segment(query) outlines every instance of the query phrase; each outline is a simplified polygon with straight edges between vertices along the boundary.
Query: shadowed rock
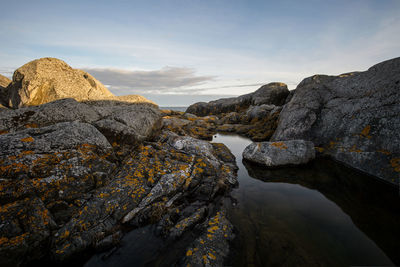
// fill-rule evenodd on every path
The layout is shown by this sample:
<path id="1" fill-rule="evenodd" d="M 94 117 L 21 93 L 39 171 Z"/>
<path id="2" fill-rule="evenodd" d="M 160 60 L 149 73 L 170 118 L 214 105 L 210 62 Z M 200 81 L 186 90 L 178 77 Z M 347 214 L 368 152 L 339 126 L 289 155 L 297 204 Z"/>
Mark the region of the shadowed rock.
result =
<path id="1" fill-rule="evenodd" d="M 269 142 L 253 143 L 246 147 L 243 153 L 243 158 L 250 161 L 269 167 L 276 167 L 288 165 L 295 165 L 304 164 L 315 158 L 315 154 L 314 145 L 312 142 L 301 140 L 289 140 L 291 141 L 279 142 Z"/>
<path id="2" fill-rule="evenodd" d="M 319 151 L 331 156 L 335 159 L 350 166 L 383 179 L 397 185 L 400 174 L 400 123 L 400 57 L 375 65 L 365 72 L 351 73 L 336 76 L 316 75 L 305 79 L 299 84 L 290 102 L 285 105 L 280 115 L 278 127 L 271 140 L 281 140 L 302 139 L 311 141 L 319 147 Z"/>
<path id="3" fill-rule="evenodd" d="M 270 83 L 261 87 L 257 90 L 255 92 L 237 97 L 229 98 L 224 98 L 206 103 L 204 102 L 195 103 L 187 108 L 186 112 L 201 116 L 213 115 L 222 113 L 237 112 L 242 111 L 246 109 L 251 105 L 260 105 L 264 104 L 275 105 L 279 106 L 284 104 L 286 97 L 290 94 L 286 84 L 282 83 Z"/>

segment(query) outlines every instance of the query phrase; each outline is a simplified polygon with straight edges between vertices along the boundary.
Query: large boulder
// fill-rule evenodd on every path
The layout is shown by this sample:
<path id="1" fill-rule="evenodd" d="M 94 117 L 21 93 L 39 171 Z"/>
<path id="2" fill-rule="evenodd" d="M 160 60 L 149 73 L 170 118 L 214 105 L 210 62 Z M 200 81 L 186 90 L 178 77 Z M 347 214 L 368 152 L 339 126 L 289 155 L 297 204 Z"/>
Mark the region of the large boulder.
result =
<path id="1" fill-rule="evenodd" d="M 315 158 L 315 152 L 314 145 L 312 142 L 301 140 L 291 140 L 284 142 L 270 142 L 252 143 L 246 147 L 243 153 L 243 158 L 249 161 L 269 167 L 276 167 L 288 165 L 297 165 L 304 164 Z"/>
<path id="2" fill-rule="evenodd" d="M 281 140 L 302 139 L 311 141 L 319 147 L 319 151 L 331 156 L 335 159 L 350 166 L 398 185 L 400 167 L 400 57 L 376 65 L 364 72 L 349 73 L 337 76 L 316 75 L 305 79 L 299 84 L 290 102 L 285 105 L 280 115 L 278 126 L 271 140 Z"/>
<path id="3" fill-rule="evenodd" d="M 103 101 L 97 102 L 92 100 L 89 104 L 78 102 L 73 99 L 63 99 L 48 103 L 38 106 L 26 107 L 18 109 L 7 109 L 0 113 L 0 134 L 16 132 L 28 128 L 38 128 L 60 122 L 73 121 L 78 121 L 92 124 L 104 135 L 108 138 L 110 142 L 115 141 L 134 144 L 145 140 L 154 135 L 161 126 L 160 112 L 152 106 L 148 105 L 132 104 L 123 104 L 113 105 L 111 101 L 107 106 Z"/>
<path id="4" fill-rule="evenodd" d="M 17 69 L 14 73 L 12 83 L 8 86 L 9 100 L 9 106 L 14 108 L 32 105 L 38 105 L 59 99 L 71 97 L 79 101 L 85 100 L 102 99 L 114 96 L 106 87 L 89 74 L 81 70 L 72 68 L 63 61 L 55 58 L 42 58 L 30 62 Z"/>
<path id="5" fill-rule="evenodd" d="M 14 108 L 26 106 L 38 105 L 64 98 L 73 98 L 78 101 L 95 101 L 102 100 L 118 102 L 139 103 L 146 103 L 156 105 L 142 96 L 135 95 L 121 96 L 114 96 L 106 87 L 87 72 L 77 69 L 73 69 L 63 61 L 55 58 L 42 58 L 30 62 L 22 66 L 14 72 L 13 79 L 6 89 L 5 105 Z"/>
<path id="6" fill-rule="evenodd" d="M 206 103 L 204 102 L 199 102 L 192 105 L 187 108 L 186 112 L 202 116 L 224 113 L 233 112 L 239 112 L 247 109 L 251 105 L 260 105 L 264 104 L 273 105 L 279 106 L 284 104 L 286 97 L 290 94 L 286 84 L 282 83 L 270 83 L 265 85 L 264 85 L 254 92 L 252 93 L 230 98 L 224 98 Z"/>

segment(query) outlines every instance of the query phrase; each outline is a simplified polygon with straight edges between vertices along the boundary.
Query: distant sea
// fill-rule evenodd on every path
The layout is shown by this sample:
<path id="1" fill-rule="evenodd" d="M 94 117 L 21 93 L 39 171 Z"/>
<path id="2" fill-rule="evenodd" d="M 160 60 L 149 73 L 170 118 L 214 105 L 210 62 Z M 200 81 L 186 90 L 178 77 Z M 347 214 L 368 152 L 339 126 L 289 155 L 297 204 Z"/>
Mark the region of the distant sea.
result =
<path id="1" fill-rule="evenodd" d="M 187 106 L 177 107 L 172 107 L 160 106 L 160 109 L 166 109 L 170 110 L 179 111 L 185 112 L 187 108 Z"/>

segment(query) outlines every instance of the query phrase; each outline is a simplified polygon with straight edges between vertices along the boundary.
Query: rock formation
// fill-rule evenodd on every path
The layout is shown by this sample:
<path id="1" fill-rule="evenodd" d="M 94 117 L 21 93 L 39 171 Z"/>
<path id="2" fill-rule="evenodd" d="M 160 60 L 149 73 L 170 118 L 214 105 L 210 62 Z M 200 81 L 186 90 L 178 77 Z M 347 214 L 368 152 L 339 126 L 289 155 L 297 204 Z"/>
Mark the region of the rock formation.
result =
<path id="1" fill-rule="evenodd" d="M 187 134 L 197 138 L 211 140 L 214 133 L 221 132 L 236 133 L 250 138 L 254 141 L 264 141 L 269 140 L 276 128 L 278 116 L 289 93 L 286 85 L 282 83 L 268 83 L 252 93 L 232 98 L 225 98 L 207 103 L 201 102 L 189 106 L 184 114 L 165 114 L 170 116 L 165 120 L 169 120 L 171 116 L 180 119 L 186 120 L 185 125 L 178 126 L 176 123 L 168 122 L 170 129 L 181 134 Z M 192 121 L 192 123 L 187 122 Z"/>
<path id="2" fill-rule="evenodd" d="M 246 109 L 252 105 L 256 106 L 264 104 L 270 104 L 278 106 L 283 105 L 287 96 L 289 95 L 289 91 L 286 84 L 282 83 L 270 83 L 261 87 L 257 90 L 255 92 L 237 97 L 228 98 L 224 98 L 206 103 L 202 102 L 196 103 L 188 107 L 186 111 L 187 113 L 191 113 L 199 116 L 216 115 L 223 113 L 235 112 L 242 111 Z"/>
<path id="3" fill-rule="evenodd" d="M 223 144 L 216 144 L 173 133 L 162 122 L 158 108 L 141 96 L 110 97 L 101 85 L 89 76 L 71 68 L 61 61 L 54 59 L 42 59 L 27 64 L 15 73 L 13 82 L 8 87 L 20 101 L 12 102 L 13 107 L 37 104 L 41 105 L 1 110 L 0 115 L 0 215 L 0 266 L 17 266 L 46 261 L 52 264 L 85 261 L 81 256 L 88 251 L 104 250 L 117 245 L 126 230 L 150 224 L 156 224 L 160 236 L 165 239 L 179 239 L 196 227 L 196 234 L 185 238 L 188 244 L 175 261 L 193 264 L 203 259 L 204 253 L 214 250 L 207 262 L 214 267 L 225 258 L 229 250 L 227 241 L 233 237 L 233 229 L 217 201 L 237 183 L 235 158 Z M 75 94 L 73 90 L 76 81 L 84 89 Z M 59 97 L 63 99 L 41 104 Z M 193 248 L 193 254 L 188 253 Z"/>
<path id="4" fill-rule="evenodd" d="M 288 165 L 298 165 L 307 163 L 311 160 L 315 158 L 315 152 L 314 145 L 312 142 L 301 140 L 291 140 L 284 142 L 269 142 L 253 143 L 247 146 L 243 152 L 243 158 L 249 161 L 263 165 L 269 167 L 278 167 Z"/>
<path id="5" fill-rule="evenodd" d="M 399 183 L 400 164 L 400 57 L 376 65 L 364 72 L 356 72 L 335 76 L 317 75 L 304 79 L 298 86 L 290 102 L 285 105 L 280 115 L 278 127 L 272 138 L 275 142 L 294 139 L 302 139 L 312 141 L 317 146 L 319 151 L 345 164 L 395 184 Z"/>
<path id="6" fill-rule="evenodd" d="M 144 103 L 148 102 L 154 104 L 141 96 L 130 96 L 116 97 L 101 83 L 88 73 L 78 69 L 73 69 L 63 61 L 55 58 L 43 58 L 29 62 L 18 69 L 14 73 L 12 83 L 8 85 L 7 90 L 6 105 L 13 108 L 16 108 L 25 106 L 38 105 L 65 98 L 73 98 L 79 101 L 108 100 L 114 100 L 126 102 L 137 102 Z"/>

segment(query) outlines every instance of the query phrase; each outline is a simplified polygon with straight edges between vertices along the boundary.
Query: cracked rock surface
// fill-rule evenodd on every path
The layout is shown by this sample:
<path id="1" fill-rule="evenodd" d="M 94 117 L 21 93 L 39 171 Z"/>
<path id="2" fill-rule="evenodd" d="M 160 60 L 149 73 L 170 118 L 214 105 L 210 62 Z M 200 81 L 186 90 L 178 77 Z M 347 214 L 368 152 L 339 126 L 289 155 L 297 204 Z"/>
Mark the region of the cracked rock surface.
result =
<path id="1" fill-rule="evenodd" d="M 398 184 L 400 173 L 400 122 L 400 57 L 377 64 L 364 72 L 349 73 L 337 76 L 316 75 L 305 79 L 299 84 L 292 98 L 284 107 L 280 115 L 278 126 L 271 140 L 276 141 L 298 139 L 312 141 L 317 147 L 318 151 L 331 156 L 336 160 L 362 171 L 371 174 L 391 183 Z"/>
<path id="2" fill-rule="evenodd" d="M 178 240 L 195 227 L 198 237 L 208 232 L 208 222 L 222 210 L 215 203 L 237 183 L 235 158 L 223 144 L 214 144 L 187 136 L 181 136 L 161 128 L 160 112 L 152 106 L 134 104 L 101 102 L 81 103 L 71 99 L 63 99 L 38 106 L 3 110 L 0 114 L 0 178 L 0 265 L 5 266 L 29 265 L 33 261 L 40 262 L 45 259 L 49 262 L 66 264 L 80 259 L 81 255 L 90 251 L 101 251 L 117 245 L 126 230 L 153 224 L 157 225 L 158 233 L 162 238 Z M 229 249 L 228 242 L 223 241 L 223 251 L 208 259 L 214 267 L 224 260 Z M 216 245 L 206 243 L 202 250 L 205 254 Z M 233 232 L 225 228 L 225 235 L 217 238 L 232 238 Z M 185 261 L 187 248 L 182 250 L 179 262 Z"/>

